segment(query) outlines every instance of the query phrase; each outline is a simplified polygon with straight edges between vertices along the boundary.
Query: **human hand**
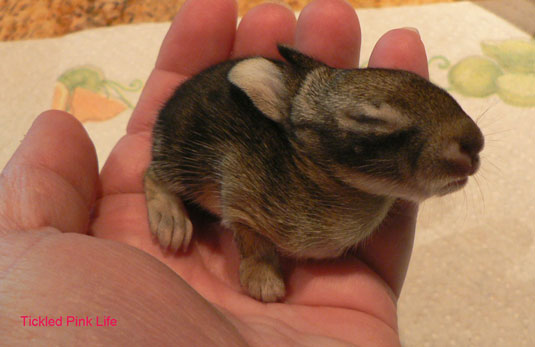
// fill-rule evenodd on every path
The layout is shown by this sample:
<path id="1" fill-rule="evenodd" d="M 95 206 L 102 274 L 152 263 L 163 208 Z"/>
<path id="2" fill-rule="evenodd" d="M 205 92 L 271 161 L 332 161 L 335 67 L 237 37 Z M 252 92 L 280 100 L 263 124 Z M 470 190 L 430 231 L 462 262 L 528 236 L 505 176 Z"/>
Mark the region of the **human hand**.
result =
<path id="1" fill-rule="evenodd" d="M 182 7 L 164 41 L 154 70 L 149 79 L 124 136 L 115 147 L 99 176 L 94 148 L 83 128 L 75 119 L 60 111 L 49 111 L 40 116 L 0 177 L 0 275 L 0 318 L 4 323 L 0 331 L 12 341 L 21 341 L 29 335 L 57 342 L 71 338 L 117 344 L 126 341 L 147 341 L 159 343 L 238 345 L 242 343 L 273 345 L 348 343 L 385 346 L 399 344 L 395 302 L 402 285 L 412 244 L 416 207 L 408 203 L 400 203 L 381 229 L 356 257 L 331 262 L 294 265 L 288 273 L 288 294 L 284 303 L 264 304 L 250 298 L 240 289 L 238 277 L 238 255 L 229 232 L 213 225 L 197 221 L 194 239 L 187 254 L 165 255 L 151 238 L 148 226 L 142 176 L 150 160 L 150 135 L 158 110 L 180 83 L 204 68 L 229 58 L 260 54 L 277 58 L 276 42 L 288 43 L 305 53 L 336 67 L 355 67 L 358 63 L 361 31 L 354 10 L 341 0 L 317 0 L 303 10 L 298 22 L 287 8 L 272 4 L 261 5 L 246 14 L 236 32 L 236 3 L 232 0 L 192 0 Z M 427 76 L 425 51 L 417 33 L 409 30 L 396 30 L 388 33 L 378 42 L 370 60 L 370 66 L 401 68 Z M 20 316 L 94 316 L 105 313 L 118 320 L 117 326 L 106 329 L 82 329 L 30 330 L 22 325 Z"/>

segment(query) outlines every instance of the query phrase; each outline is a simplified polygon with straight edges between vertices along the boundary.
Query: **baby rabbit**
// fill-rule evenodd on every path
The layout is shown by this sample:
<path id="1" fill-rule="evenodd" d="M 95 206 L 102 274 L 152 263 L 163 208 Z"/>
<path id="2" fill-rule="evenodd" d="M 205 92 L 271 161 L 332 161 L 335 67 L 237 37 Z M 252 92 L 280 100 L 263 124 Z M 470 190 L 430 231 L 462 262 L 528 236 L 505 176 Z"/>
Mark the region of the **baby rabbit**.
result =
<path id="1" fill-rule="evenodd" d="M 221 218 L 221 224 L 232 231 L 241 256 L 239 272 L 242 287 L 253 297 L 266 303 L 284 298 L 285 287 L 279 256 L 316 259 L 338 257 L 369 236 L 383 220 L 397 198 L 419 201 L 435 195 L 443 195 L 460 189 L 479 168 L 484 139 L 480 129 L 448 93 L 413 73 L 384 69 L 340 69 L 332 68 L 288 47 L 278 46 L 279 52 L 286 62 L 256 57 L 223 62 L 200 73 L 181 85 L 160 112 L 153 133 L 152 161 L 144 179 L 150 227 L 164 249 L 185 250 L 190 243 L 193 229 L 183 202 L 196 204 Z"/>

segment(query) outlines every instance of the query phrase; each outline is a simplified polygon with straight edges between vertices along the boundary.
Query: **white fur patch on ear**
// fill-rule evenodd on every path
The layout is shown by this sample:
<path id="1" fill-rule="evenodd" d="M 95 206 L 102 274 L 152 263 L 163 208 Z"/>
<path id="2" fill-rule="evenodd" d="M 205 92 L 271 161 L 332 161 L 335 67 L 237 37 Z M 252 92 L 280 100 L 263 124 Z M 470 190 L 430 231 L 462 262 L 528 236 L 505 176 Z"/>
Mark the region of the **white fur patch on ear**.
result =
<path id="1" fill-rule="evenodd" d="M 236 64 L 230 71 L 228 75 L 229 81 L 247 94 L 257 108 L 274 121 L 279 122 L 286 117 L 285 111 L 287 102 L 288 91 L 285 85 L 282 73 L 278 66 L 265 58 L 258 57 L 244 60 Z"/>

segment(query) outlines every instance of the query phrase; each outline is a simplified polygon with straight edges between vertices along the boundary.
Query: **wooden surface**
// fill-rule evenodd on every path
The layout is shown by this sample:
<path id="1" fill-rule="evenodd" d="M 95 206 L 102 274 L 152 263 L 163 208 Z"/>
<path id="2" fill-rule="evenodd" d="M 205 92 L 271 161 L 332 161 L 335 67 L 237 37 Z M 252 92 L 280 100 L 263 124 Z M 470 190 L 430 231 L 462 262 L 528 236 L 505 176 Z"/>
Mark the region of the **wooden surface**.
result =
<path id="1" fill-rule="evenodd" d="M 12 40 L 60 36 L 67 33 L 91 28 L 129 23 L 170 21 L 185 0 L 0 0 L 0 40 Z M 370 7 L 379 7 L 435 3 L 440 2 L 452 2 L 460 0 L 348 0 L 355 8 Z M 249 9 L 266 1 L 262 0 L 238 0 L 239 6 L 239 16 L 243 15 Z M 310 0 L 280 0 L 275 2 L 281 2 L 287 4 L 297 11 L 303 8 Z"/>

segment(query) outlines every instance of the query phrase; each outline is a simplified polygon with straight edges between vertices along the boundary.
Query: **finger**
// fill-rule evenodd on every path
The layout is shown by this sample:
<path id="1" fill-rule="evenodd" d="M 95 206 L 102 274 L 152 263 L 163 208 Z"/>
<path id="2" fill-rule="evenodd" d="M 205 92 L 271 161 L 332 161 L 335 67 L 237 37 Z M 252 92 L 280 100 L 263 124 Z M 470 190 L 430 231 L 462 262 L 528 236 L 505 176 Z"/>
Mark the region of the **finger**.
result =
<path id="1" fill-rule="evenodd" d="M 400 69 L 413 72 L 425 78 L 429 78 L 427 59 L 425 48 L 421 40 L 419 33 L 414 29 L 405 28 L 392 30 L 382 36 L 375 46 L 370 58 L 369 66 L 383 68 Z"/>
<path id="2" fill-rule="evenodd" d="M 259 55 L 274 58 L 281 59 L 276 46 L 278 43 L 293 44 L 294 37 L 295 33 L 296 21 L 294 13 L 289 8 L 273 3 L 267 3 L 255 7 L 246 14 L 241 21 L 236 34 L 236 40 L 234 46 L 233 57 L 237 58 L 249 56 L 255 56 Z"/>
<path id="3" fill-rule="evenodd" d="M 381 226 L 362 247 L 359 248 L 359 257 L 387 283 L 396 297 L 399 297 L 407 271 L 412 251 L 413 245 L 418 207 L 416 203 L 399 200 L 392 208 L 388 216 Z"/>
<path id="4" fill-rule="evenodd" d="M 0 205 L 1 227 L 15 229 L 27 229 L 52 226 L 66 232 L 78 232 L 86 230 L 91 208 L 97 195 L 98 167 L 95 149 L 83 126 L 69 114 L 59 111 L 49 111 L 42 114 L 36 119 L 28 133 L 2 173 L 0 181 L 1 200 Z"/>
<path id="5" fill-rule="evenodd" d="M 237 18 L 237 5 L 235 0 L 189 0 L 184 4 L 175 18 L 163 42 L 156 65 L 157 69 L 188 75 L 192 75 L 211 65 L 227 59 L 232 49 L 235 35 Z"/>
<path id="6" fill-rule="evenodd" d="M 151 131 L 158 111 L 165 103 L 179 84 L 192 75 L 199 72 L 203 69 L 229 58 L 233 45 L 237 19 L 237 6 L 235 0 L 189 0 L 184 4 L 175 18 L 161 46 L 155 68 L 147 81 L 139 101 L 133 113 L 127 128 L 127 133 L 134 133 L 144 131 Z"/>
<path id="7" fill-rule="evenodd" d="M 188 78 L 188 76 L 177 74 L 162 70 L 154 69 L 146 82 L 138 102 L 128 123 L 126 130 L 127 134 L 135 134 L 143 132 L 150 133 L 155 123 L 158 112 L 170 97 L 178 85 L 179 85 Z"/>
<path id="8" fill-rule="evenodd" d="M 358 66 L 358 61 L 360 52 L 361 34 L 359 21 L 354 9 L 346 2 L 342 0 L 318 0 L 313 2 L 304 8 L 299 17 L 296 30 L 296 48 L 304 53 L 309 55 L 331 66 L 341 68 L 350 68 Z"/>

